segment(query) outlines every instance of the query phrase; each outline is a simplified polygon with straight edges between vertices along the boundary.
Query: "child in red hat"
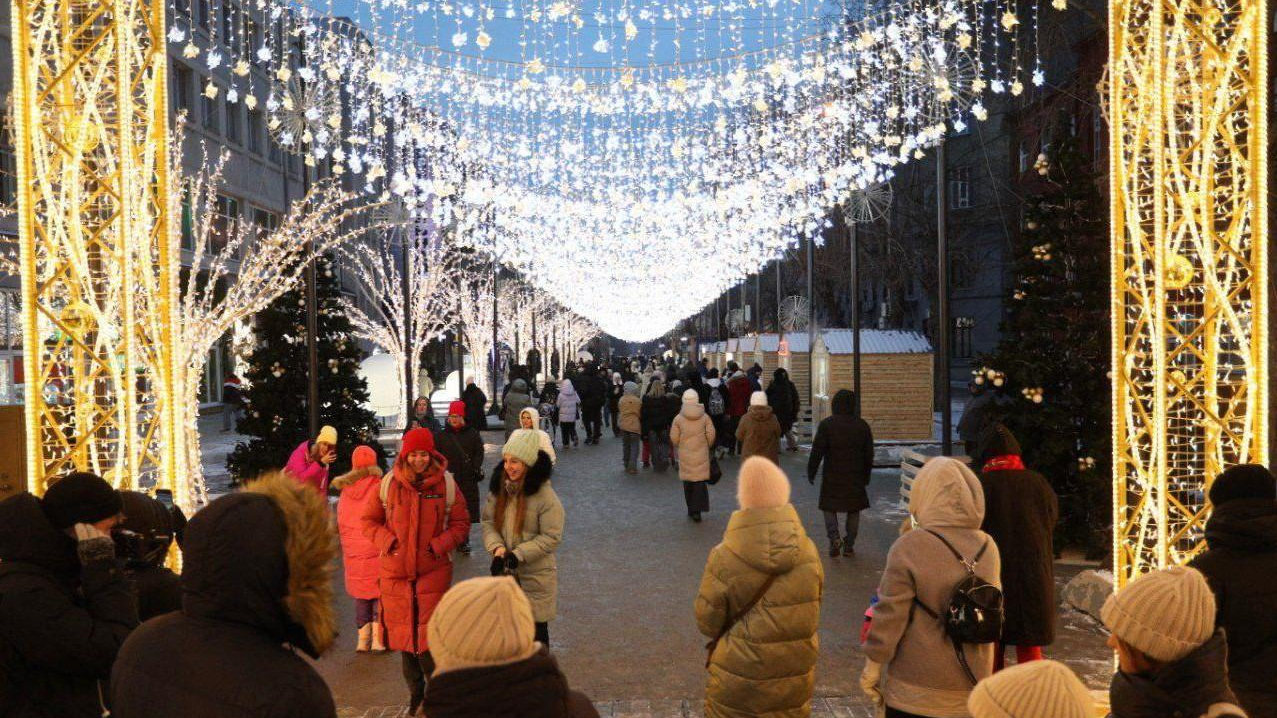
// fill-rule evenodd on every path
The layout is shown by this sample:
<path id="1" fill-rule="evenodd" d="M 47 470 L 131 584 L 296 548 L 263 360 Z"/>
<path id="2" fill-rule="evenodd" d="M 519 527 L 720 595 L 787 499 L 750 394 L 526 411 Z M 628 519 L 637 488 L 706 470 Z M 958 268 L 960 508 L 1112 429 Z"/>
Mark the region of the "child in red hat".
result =
<path id="1" fill-rule="evenodd" d="M 385 651 L 380 615 L 378 580 L 378 549 L 372 541 L 362 534 L 361 518 L 367 502 L 379 500 L 379 489 L 383 474 L 376 453 L 370 446 L 360 445 L 353 451 L 351 471 L 335 479 L 331 485 L 340 491 L 337 513 L 346 591 L 355 601 L 356 624 L 358 629 L 357 652 L 377 651 Z"/>

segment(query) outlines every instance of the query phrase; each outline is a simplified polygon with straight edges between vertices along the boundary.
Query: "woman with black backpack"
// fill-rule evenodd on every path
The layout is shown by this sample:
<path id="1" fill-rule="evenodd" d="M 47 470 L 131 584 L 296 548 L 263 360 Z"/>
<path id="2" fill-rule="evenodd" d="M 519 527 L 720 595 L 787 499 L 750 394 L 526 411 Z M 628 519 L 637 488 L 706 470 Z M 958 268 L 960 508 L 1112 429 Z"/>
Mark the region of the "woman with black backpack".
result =
<path id="1" fill-rule="evenodd" d="M 920 470 L 910 490 L 909 511 L 917 528 L 898 538 L 890 550 L 878 590 L 878 600 L 864 650 L 868 660 L 860 681 L 863 691 L 879 705 L 884 705 L 887 718 L 968 716 L 966 701 L 975 684 L 992 673 L 997 636 L 1001 627 L 1000 556 L 992 537 L 980 530 L 985 510 L 983 490 L 978 479 L 964 463 L 947 457 L 935 457 Z M 988 608 L 983 620 L 962 624 L 946 619 L 950 608 L 974 602 Z M 964 632 L 971 640 L 958 639 Z M 889 677 L 883 682 L 883 666 Z"/>

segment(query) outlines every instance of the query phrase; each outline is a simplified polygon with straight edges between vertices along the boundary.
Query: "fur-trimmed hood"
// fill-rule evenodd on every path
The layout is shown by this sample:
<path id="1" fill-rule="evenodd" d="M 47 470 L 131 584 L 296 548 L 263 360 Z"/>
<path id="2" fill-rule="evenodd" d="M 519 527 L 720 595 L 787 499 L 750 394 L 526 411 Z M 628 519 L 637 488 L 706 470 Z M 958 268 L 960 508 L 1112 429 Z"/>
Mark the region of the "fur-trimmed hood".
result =
<path id="1" fill-rule="evenodd" d="M 524 496 L 530 496 L 536 494 L 544 484 L 550 480 L 553 472 L 553 462 L 545 451 L 539 449 L 537 461 L 530 467 L 524 479 Z M 494 468 L 489 485 L 489 492 L 495 496 L 502 490 L 505 477 L 504 462 L 498 462 Z"/>
<path id="2" fill-rule="evenodd" d="M 191 520 L 184 535 L 183 612 L 190 617 L 250 625 L 317 658 L 331 646 L 337 633 L 331 576 L 338 547 L 326 501 L 316 492 L 279 472 L 270 472 L 246 484 L 243 490 L 215 500 Z"/>
<path id="3" fill-rule="evenodd" d="M 381 478 L 384 474 L 380 467 L 375 466 L 371 466 L 352 470 L 338 477 L 330 482 L 330 488 L 341 490 L 353 485 L 365 477 L 372 477 Z"/>

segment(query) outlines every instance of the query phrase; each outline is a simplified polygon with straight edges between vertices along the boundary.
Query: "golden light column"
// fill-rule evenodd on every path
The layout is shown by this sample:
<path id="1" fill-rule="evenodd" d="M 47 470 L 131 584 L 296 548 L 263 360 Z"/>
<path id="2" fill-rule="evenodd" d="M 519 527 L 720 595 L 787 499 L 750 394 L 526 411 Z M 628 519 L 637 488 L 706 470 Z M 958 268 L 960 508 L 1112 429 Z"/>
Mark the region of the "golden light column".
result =
<path id="1" fill-rule="evenodd" d="M 175 294 L 177 262 L 170 236 L 168 185 L 169 169 L 164 4 L 157 0 L 14 0 L 12 18 L 14 57 L 14 107 L 27 390 L 25 399 L 29 489 L 42 494 L 48 479 L 71 470 L 92 470 L 122 487 L 179 484 L 182 432 L 175 427 L 173 340 L 177 324 Z"/>
<path id="2" fill-rule="evenodd" d="M 1266 73 L 1265 0 L 1109 0 L 1113 354 L 1114 506 L 1114 553 L 1118 586 L 1147 571 L 1186 561 L 1204 548 L 1203 528 L 1209 512 L 1204 493 L 1216 474 L 1232 464 L 1266 460 L 1268 371 L 1267 340 Z"/>

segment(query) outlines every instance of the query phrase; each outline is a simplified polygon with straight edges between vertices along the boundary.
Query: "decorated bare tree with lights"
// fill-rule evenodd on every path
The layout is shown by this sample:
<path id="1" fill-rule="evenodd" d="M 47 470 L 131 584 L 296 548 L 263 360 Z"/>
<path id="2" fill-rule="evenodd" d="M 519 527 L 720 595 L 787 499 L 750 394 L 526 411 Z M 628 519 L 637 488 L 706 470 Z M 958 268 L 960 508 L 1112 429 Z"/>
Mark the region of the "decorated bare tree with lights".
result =
<path id="1" fill-rule="evenodd" d="M 1111 483 L 1108 460 L 1111 445 L 1110 382 L 1108 376 L 1110 311 L 1107 209 L 1088 158 L 1081 153 L 1066 126 L 1056 135 L 1064 139 L 1046 155 L 1038 158 L 1037 170 L 1046 180 L 1044 190 L 1026 198 L 1023 230 L 1014 243 L 1014 282 L 1007 300 L 1008 312 L 1002 327 L 1002 340 L 993 352 L 982 358 L 983 367 L 975 371 L 975 379 L 987 386 L 995 384 L 1012 398 L 1004 420 L 1020 440 L 1026 463 L 1052 481 L 1060 501 L 1059 545 L 1081 547 L 1094 555 L 1105 550 L 1105 530 L 1110 520 Z"/>
<path id="2" fill-rule="evenodd" d="M 251 318 L 299 282 L 310 259 L 365 231 L 357 220 L 369 209 L 331 180 L 317 183 L 307 197 L 295 203 L 277 227 L 268 229 L 239 218 L 227 221 L 217 213 L 217 197 L 223 186 L 223 171 L 228 155 L 225 151 L 210 161 L 205 153 L 204 169 L 186 178 L 175 172 L 170 197 L 175 205 L 186 196 L 190 214 L 190 264 L 182 276 L 178 349 L 174 353 L 180 401 L 176 402 L 177 422 L 184 432 L 189 487 L 185 495 L 174 498 L 189 510 L 206 499 L 198 427 L 201 382 L 210 350 L 229 333 L 242 353 Z M 181 228 L 175 226 L 171 239 L 174 253 L 181 247 Z M 182 207 L 173 206 L 171 216 L 182 217 Z M 173 150 L 181 147 L 180 133 Z"/>
<path id="3" fill-rule="evenodd" d="M 379 347 L 394 358 L 402 376 L 410 366 L 414 372 L 419 365 L 429 339 L 449 326 L 456 302 L 452 274 L 455 257 L 446 246 L 406 223 L 401 223 L 394 229 L 399 241 L 380 241 L 373 243 L 350 243 L 341 248 L 345 269 L 354 273 L 356 284 L 356 297 L 340 297 L 340 305 L 353 326 L 354 335 Z M 401 380 L 399 429 L 407 425 L 407 386 Z"/>
<path id="4" fill-rule="evenodd" d="M 487 393 L 491 392 L 491 359 L 493 348 L 493 309 L 494 277 L 490 262 L 468 257 L 457 262 L 455 271 L 451 273 L 452 284 L 451 291 L 455 301 L 456 317 L 461 325 L 462 339 L 472 358 L 474 366 L 472 377 L 477 385 Z"/>

